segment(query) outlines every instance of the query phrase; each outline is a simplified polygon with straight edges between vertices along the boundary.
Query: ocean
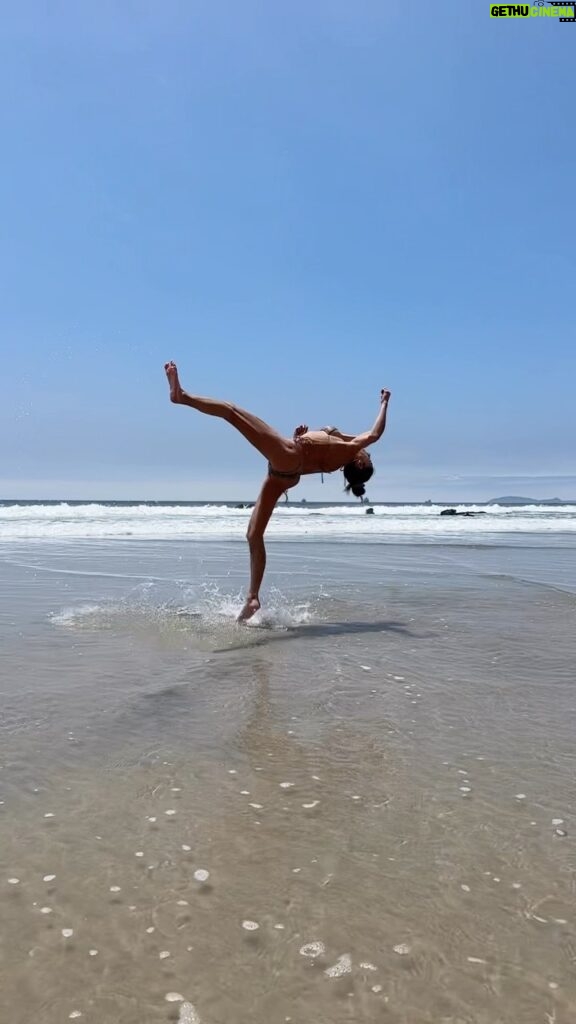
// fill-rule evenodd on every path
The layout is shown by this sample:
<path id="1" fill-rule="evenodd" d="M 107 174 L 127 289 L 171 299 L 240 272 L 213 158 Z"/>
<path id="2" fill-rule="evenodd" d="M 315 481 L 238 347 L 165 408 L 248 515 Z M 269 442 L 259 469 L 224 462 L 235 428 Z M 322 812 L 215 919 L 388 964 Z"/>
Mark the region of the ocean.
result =
<path id="1" fill-rule="evenodd" d="M 268 565 L 260 613 L 246 625 L 236 624 L 249 569 L 244 536 L 250 512 L 234 503 L 14 502 L 0 502 L 0 1021 L 54 1024 L 71 1019 L 108 1024 L 179 1021 L 183 1024 L 332 1024 L 363 1021 L 390 1024 L 570 1024 L 576 1017 L 574 865 L 576 506 L 453 506 L 474 516 L 439 516 L 442 506 L 404 505 L 289 504 L 276 509 L 267 534 Z"/>

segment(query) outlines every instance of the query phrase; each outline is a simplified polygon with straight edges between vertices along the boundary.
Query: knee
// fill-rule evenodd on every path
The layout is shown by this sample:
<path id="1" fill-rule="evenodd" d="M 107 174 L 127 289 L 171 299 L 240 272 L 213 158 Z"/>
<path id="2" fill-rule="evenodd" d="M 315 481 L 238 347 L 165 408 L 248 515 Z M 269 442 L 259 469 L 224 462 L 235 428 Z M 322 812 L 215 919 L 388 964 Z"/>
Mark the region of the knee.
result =
<path id="1" fill-rule="evenodd" d="M 248 545 L 252 548 L 260 542 L 262 542 L 262 535 L 261 531 L 257 530 L 252 524 L 249 524 L 246 534 L 246 538 Z"/>

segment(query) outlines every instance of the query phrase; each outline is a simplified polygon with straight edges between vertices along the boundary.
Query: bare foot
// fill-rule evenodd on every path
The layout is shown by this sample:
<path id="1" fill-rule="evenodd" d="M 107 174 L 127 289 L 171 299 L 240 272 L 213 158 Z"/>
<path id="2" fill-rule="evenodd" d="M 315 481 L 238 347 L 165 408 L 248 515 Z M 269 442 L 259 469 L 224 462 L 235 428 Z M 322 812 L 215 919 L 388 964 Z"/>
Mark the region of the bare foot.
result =
<path id="1" fill-rule="evenodd" d="M 294 440 L 299 437 L 307 433 L 309 429 L 307 425 L 300 425 L 295 428 L 293 435 Z"/>
<path id="2" fill-rule="evenodd" d="M 261 607 L 259 599 L 256 597 L 252 597 L 247 599 L 243 608 L 237 619 L 238 622 L 250 619 Z"/>
<path id="3" fill-rule="evenodd" d="M 181 403 L 183 392 L 179 382 L 178 373 L 176 364 L 171 361 L 165 364 L 165 370 L 170 387 L 170 400 L 174 403 Z"/>

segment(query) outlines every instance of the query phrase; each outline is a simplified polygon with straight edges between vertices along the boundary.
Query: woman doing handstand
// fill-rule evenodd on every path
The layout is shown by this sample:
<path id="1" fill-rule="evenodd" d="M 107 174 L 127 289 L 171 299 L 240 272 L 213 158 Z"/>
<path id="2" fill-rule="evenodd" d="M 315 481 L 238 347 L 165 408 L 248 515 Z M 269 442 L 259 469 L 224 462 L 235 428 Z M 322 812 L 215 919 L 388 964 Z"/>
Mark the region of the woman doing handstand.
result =
<path id="1" fill-rule="evenodd" d="M 276 504 L 281 495 L 299 482 L 301 476 L 317 473 L 329 473 L 341 468 L 347 481 L 346 490 L 361 498 L 365 492 L 364 484 L 373 474 L 372 461 L 365 448 L 381 438 L 385 428 L 390 391 L 381 390 L 379 411 L 372 429 L 359 435 L 343 434 L 333 426 L 310 432 L 305 424 L 296 428 L 292 439 L 285 438 L 256 416 L 230 403 L 191 395 L 184 391 L 180 384 L 176 365 L 171 361 L 164 365 L 170 387 L 170 398 L 173 403 L 188 406 L 206 414 L 222 418 L 234 426 L 268 461 L 268 474 L 263 484 L 249 523 L 247 536 L 250 552 L 250 584 L 246 602 L 239 616 L 239 621 L 250 619 L 260 608 L 259 592 L 266 566 L 266 552 L 264 542 L 264 533 Z"/>

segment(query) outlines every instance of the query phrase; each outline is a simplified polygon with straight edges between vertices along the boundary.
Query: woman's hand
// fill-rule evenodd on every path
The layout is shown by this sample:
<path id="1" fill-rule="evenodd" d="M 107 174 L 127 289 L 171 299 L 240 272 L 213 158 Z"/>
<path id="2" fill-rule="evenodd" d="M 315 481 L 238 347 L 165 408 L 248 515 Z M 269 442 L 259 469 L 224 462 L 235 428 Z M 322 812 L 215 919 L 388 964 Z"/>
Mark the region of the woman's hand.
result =
<path id="1" fill-rule="evenodd" d="M 388 402 L 392 393 L 388 390 L 382 388 L 380 396 L 381 402 L 383 404 Z"/>

